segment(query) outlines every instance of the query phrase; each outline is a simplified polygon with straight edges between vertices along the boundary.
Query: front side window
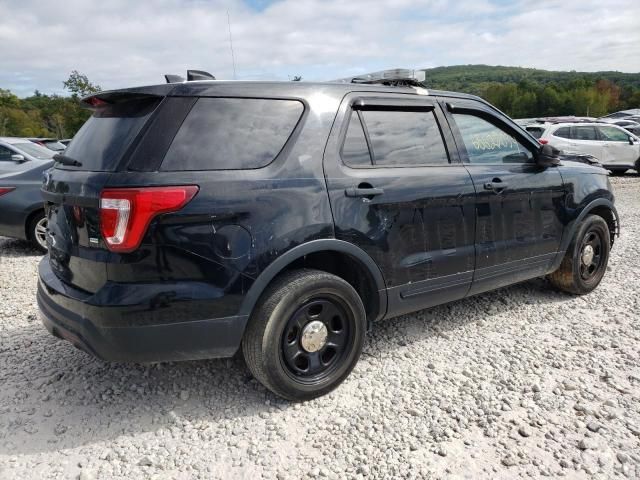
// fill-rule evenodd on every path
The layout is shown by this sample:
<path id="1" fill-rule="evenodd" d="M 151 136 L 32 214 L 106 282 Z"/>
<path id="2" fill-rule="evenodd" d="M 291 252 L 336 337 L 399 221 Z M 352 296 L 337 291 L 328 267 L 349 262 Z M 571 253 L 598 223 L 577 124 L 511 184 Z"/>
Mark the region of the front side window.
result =
<path id="1" fill-rule="evenodd" d="M 473 164 L 516 163 L 525 163 L 533 161 L 533 155 L 531 151 L 519 143 L 513 136 L 486 120 L 476 115 L 455 113 L 453 116 L 460 132 L 468 155 L 468 162 Z"/>
<path id="2" fill-rule="evenodd" d="M 304 108 L 301 102 L 293 100 L 237 98 L 200 98 L 191 110 L 177 133 L 163 161 L 161 169 L 166 171 L 187 170 L 216 170 L 261 168 L 271 163 L 283 148 L 302 115 Z"/>
<path id="3" fill-rule="evenodd" d="M 591 126 L 575 126 L 572 130 L 572 137 L 574 140 L 585 141 L 595 141 L 599 140 L 595 127 Z"/>
<path id="4" fill-rule="evenodd" d="M 375 166 L 412 166 L 440 164 L 448 164 L 449 162 L 443 139 L 433 110 L 421 111 L 366 110 L 361 112 L 368 135 Z"/>
<path id="5" fill-rule="evenodd" d="M 611 141 L 628 142 L 629 140 L 629 135 L 626 133 L 616 128 L 604 126 L 605 127 L 598 127 L 602 135 L 603 139 L 607 141 Z"/>

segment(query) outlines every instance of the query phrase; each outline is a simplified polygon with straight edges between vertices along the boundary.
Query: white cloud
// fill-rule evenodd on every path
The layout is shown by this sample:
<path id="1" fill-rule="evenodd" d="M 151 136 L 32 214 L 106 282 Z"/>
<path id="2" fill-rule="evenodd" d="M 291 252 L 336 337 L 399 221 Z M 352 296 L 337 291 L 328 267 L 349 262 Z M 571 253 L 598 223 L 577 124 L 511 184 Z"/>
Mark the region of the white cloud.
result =
<path id="1" fill-rule="evenodd" d="M 536 2 L 493 0 L 448 2 L 443 0 L 385 0 L 373 2 L 362 0 L 281 0 L 258 11 L 239 0 L 156 0 L 133 2 L 127 0 L 46 2 L 9 0 L 0 3 L 0 88 L 8 88 L 23 96 L 37 90 L 62 93 L 62 82 L 75 68 L 106 89 L 161 82 L 163 73 L 183 73 L 188 68 L 206 69 L 220 78 L 232 78 L 226 11 L 230 11 L 238 77 L 283 79 L 298 74 L 309 80 L 321 80 L 392 67 L 415 67 L 475 63 L 528 66 L 550 69 L 638 71 L 640 64 L 640 30 L 638 26 L 640 3 L 635 0 L 541 0 Z"/>

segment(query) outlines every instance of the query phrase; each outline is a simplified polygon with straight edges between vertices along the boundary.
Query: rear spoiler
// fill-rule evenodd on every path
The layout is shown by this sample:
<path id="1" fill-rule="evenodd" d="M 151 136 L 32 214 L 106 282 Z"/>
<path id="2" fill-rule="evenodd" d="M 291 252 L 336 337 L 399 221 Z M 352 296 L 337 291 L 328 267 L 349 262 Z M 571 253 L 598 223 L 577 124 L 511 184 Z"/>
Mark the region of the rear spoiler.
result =
<path id="1" fill-rule="evenodd" d="M 158 100 L 166 95 L 167 92 L 150 93 L 130 90 L 122 90 L 120 91 L 113 91 L 101 92 L 81 99 L 81 105 L 82 107 L 94 110 L 128 102 L 150 100 Z"/>

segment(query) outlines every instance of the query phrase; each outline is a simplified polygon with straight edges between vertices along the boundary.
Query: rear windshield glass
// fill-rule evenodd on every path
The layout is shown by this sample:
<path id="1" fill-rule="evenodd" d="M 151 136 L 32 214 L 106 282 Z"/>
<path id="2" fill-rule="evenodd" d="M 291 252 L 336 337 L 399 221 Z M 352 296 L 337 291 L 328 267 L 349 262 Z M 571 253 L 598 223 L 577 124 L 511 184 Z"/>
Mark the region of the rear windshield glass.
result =
<path id="1" fill-rule="evenodd" d="M 39 145 L 32 143 L 29 142 L 25 143 L 21 143 L 13 144 L 14 148 L 23 152 L 37 159 L 51 159 L 55 154 L 55 152 L 48 149 Z"/>
<path id="2" fill-rule="evenodd" d="M 97 110 L 93 114 L 76 134 L 64 152 L 64 156 L 77 161 L 82 165 L 75 167 L 62 167 L 91 171 L 113 171 L 122 157 L 149 117 L 159 102 L 159 98 L 155 97 L 150 99 L 138 99 L 104 107 Z"/>
<path id="3" fill-rule="evenodd" d="M 164 159 L 161 169 L 166 171 L 183 170 L 206 170 L 253 169 L 267 166 L 280 152 L 296 126 L 304 109 L 302 102 L 292 100 L 235 98 L 200 98 L 191 110 L 174 139 Z"/>

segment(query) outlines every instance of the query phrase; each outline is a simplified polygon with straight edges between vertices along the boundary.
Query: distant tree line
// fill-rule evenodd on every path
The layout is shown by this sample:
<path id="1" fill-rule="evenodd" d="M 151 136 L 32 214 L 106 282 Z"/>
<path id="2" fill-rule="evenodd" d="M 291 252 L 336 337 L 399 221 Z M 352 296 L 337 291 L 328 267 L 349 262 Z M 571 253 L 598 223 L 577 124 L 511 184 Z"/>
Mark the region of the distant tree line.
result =
<path id="1" fill-rule="evenodd" d="M 100 86 L 91 83 L 86 76 L 74 70 L 63 84 L 71 96 L 49 95 L 43 94 L 36 90 L 33 95 L 25 98 L 19 98 L 8 90 L 0 89 L 0 136 L 39 137 L 45 137 L 68 138 L 73 136 L 91 114 L 88 110 L 82 108 L 79 101 L 82 97 L 101 90 Z"/>
<path id="2" fill-rule="evenodd" d="M 640 74 L 613 72 L 557 72 L 525 68 L 481 65 L 461 65 L 463 66 L 440 67 L 426 70 L 426 83 L 429 88 L 465 92 L 481 96 L 514 118 L 561 115 L 601 116 L 614 111 L 631 108 L 640 108 Z M 19 98 L 8 90 L 0 89 L 0 136 L 47 137 L 68 138 L 73 136 L 90 115 L 90 111 L 82 108 L 79 101 L 82 97 L 100 91 L 100 86 L 92 83 L 81 73 L 74 70 L 63 84 L 70 96 L 46 95 L 36 90 L 32 96 Z M 302 77 L 296 76 L 292 79 L 299 82 Z"/>
<path id="3" fill-rule="evenodd" d="M 468 65 L 464 66 L 442 67 L 426 70 L 426 83 L 429 88 L 457 91 L 474 94 L 482 97 L 509 115 L 515 118 L 523 118 L 543 116 L 570 115 L 598 117 L 615 111 L 633 108 L 640 108 L 640 74 L 613 72 L 556 72 L 526 68 L 479 65 Z"/>

